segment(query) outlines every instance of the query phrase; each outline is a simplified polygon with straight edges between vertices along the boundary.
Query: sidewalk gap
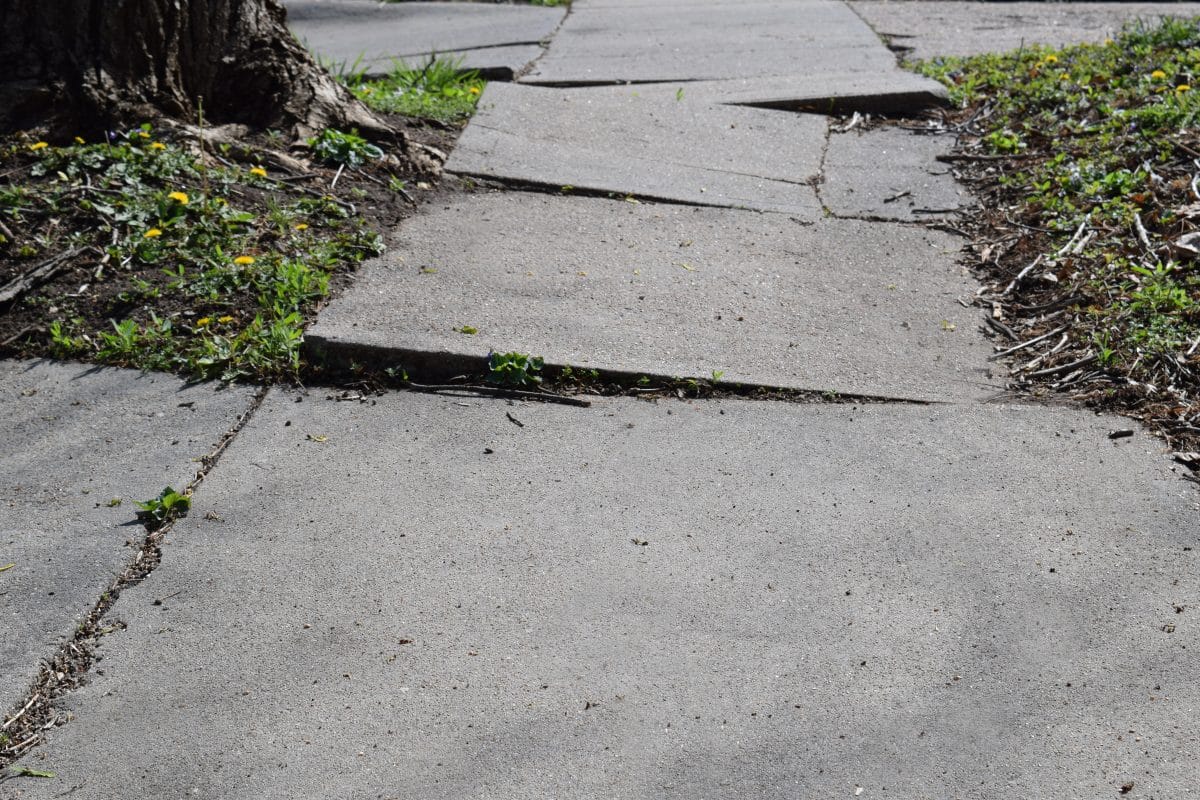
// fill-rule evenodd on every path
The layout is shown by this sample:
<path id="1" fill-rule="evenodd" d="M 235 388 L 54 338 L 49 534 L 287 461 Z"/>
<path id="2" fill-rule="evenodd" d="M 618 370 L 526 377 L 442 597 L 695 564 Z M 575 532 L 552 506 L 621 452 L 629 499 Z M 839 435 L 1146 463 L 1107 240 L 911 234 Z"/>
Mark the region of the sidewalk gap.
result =
<path id="1" fill-rule="evenodd" d="M 584 396 L 662 398 L 686 400 L 735 399 L 789 402 L 799 404 L 883 404 L 925 406 L 945 405 L 951 401 L 779 386 L 759 383 L 725 381 L 717 370 L 705 377 L 589 367 L 547 360 L 541 370 L 540 383 L 509 386 L 489 383 L 487 356 L 474 356 L 461 353 L 333 342 L 310 338 L 305 343 L 306 358 L 311 364 L 302 376 L 303 386 L 342 390 L 341 400 L 353 400 L 388 391 L 461 392 L 585 406 Z"/>

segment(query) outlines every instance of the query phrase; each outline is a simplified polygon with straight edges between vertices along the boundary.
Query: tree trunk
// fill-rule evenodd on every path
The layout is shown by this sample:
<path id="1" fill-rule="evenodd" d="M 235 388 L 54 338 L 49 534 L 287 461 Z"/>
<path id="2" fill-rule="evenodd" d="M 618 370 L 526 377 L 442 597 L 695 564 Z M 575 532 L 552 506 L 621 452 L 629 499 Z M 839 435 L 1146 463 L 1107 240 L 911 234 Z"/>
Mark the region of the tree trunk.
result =
<path id="1" fill-rule="evenodd" d="M 189 122 L 240 123 L 259 129 L 279 129 L 298 139 L 330 126 L 382 133 L 389 128 L 323 70 L 284 27 L 285 12 L 277 0 L 0 0 L 0 131 L 48 124 L 83 135 L 164 115 Z"/>

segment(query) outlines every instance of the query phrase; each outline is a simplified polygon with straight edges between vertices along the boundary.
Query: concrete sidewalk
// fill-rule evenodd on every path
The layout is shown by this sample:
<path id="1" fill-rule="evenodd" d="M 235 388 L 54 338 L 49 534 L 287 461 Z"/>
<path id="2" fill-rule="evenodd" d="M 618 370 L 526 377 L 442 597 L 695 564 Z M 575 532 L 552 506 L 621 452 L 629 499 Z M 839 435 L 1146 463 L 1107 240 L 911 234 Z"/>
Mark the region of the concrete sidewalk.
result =
<path id="1" fill-rule="evenodd" d="M 1084 410 L 1000 402 L 956 236 L 944 228 L 970 200 L 936 160 L 953 142 L 894 128 L 835 130 L 830 109 L 918 111 L 945 98 L 934 85 L 902 71 L 868 21 L 909 19 L 908 42 L 938 35 L 912 19 L 921 2 L 575 0 L 571 12 L 522 6 L 293 0 L 294 21 L 349 49 L 500 51 L 544 24 L 558 31 L 509 84 L 491 83 L 450 164 L 451 183 L 486 176 L 496 184 L 444 194 L 403 225 L 395 250 L 364 266 L 359 280 L 325 309 L 307 337 L 311 356 L 386 366 L 480 363 L 490 348 L 543 354 L 550 364 L 811 390 L 811 402 L 593 397 L 589 409 L 451 393 L 396 392 L 355 402 L 273 388 L 265 399 L 110 371 L 81 377 L 67 367 L 6 365 L 0 406 L 19 416 L 17 447 L 4 457 L 7 545 L 40 572 L 0 571 L 0 609 L 22 624 L 3 640 L 4 703 L 18 711 L 39 660 L 61 646 L 128 555 L 118 523 L 133 516 L 99 501 L 150 494 L 176 480 L 248 409 L 256 409 L 162 545 L 162 562 L 112 606 L 85 686 L 57 700 L 56 724 L 18 766 L 55 774 L 0 781 L 2 798 L 487 798 L 1001 798 L 1190 797 L 1200 785 L 1197 490 L 1179 477 L 1160 441 Z M 24 486 L 41 474 L 64 488 L 54 497 L 23 501 Z M 405 39 L 391 21 L 444 18 Z M 56 503 L 93 500 L 60 520 Z"/>

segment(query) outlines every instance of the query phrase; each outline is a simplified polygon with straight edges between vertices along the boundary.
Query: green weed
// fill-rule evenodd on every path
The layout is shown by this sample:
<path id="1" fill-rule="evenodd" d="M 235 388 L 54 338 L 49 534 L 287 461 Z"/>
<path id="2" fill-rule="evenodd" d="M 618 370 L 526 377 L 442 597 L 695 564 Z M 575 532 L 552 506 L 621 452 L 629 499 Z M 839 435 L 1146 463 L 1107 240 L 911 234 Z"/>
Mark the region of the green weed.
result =
<path id="1" fill-rule="evenodd" d="M 168 485 L 158 497 L 145 501 L 134 501 L 139 509 L 138 518 L 151 528 L 161 527 L 170 521 L 186 515 L 191 506 L 191 499 L 189 495 L 178 493 Z"/>
<path id="2" fill-rule="evenodd" d="M 354 168 L 360 167 L 369 161 L 379 160 L 384 154 L 380 148 L 358 135 L 357 131 L 347 132 L 329 128 L 322 131 L 319 135 L 308 140 L 308 144 L 316 157 L 329 164 Z"/>
<path id="3" fill-rule="evenodd" d="M 540 384 L 543 379 L 540 373 L 544 365 L 544 359 L 517 352 L 503 353 L 491 352 L 488 358 L 488 368 L 487 381 L 504 386 L 528 386 Z"/>

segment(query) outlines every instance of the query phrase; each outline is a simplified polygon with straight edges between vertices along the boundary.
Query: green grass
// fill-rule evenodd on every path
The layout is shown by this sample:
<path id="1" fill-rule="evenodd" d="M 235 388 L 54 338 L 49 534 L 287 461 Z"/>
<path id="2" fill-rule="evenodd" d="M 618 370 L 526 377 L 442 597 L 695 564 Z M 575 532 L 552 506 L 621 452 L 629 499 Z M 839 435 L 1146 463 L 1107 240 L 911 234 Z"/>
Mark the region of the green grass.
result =
<path id="1" fill-rule="evenodd" d="M 439 58 L 418 66 L 397 62 L 390 74 L 373 80 L 360 73 L 342 74 L 342 80 L 359 99 L 375 110 L 450 123 L 464 120 L 472 115 L 485 84 L 476 71 L 461 69 L 461 61 Z"/>
<path id="2" fill-rule="evenodd" d="M 332 272 L 381 251 L 382 241 L 349 213 L 346 205 L 328 197 L 304 195 L 274 180 L 265 168 L 239 165 L 220 157 L 203 162 L 193 150 L 160 139 L 148 125 L 101 142 L 54 146 L 39 142 L 9 145 L 0 162 L 28 170 L 29 180 L 0 186 L 0 221 L 21 235 L 19 241 L 0 243 L 4 256 L 35 262 L 75 248 L 86 252 L 95 269 L 87 287 L 105 300 L 100 308 L 69 297 L 32 295 L 24 300 L 48 319 L 47 348 L 52 355 L 223 380 L 284 378 L 296 375 L 305 318 L 327 293 Z"/>
<path id="3" fill-rule="evenodd" d="M 971 135 L 965 151 L 998 161 L 975 161 L 977 187 L 985 194 L 992 234 L 1019 232 L 1031 249 L 1013 248 L 996 285 L 1001 288 L 1038 255 L 1042 262 L 1004 301 L 1010 305 L 1068 298 L 1070 347 L 1041 366 L 1090 355 L 1112 379 L 1139 381 L 1150 395 L 1166 393 L 1192 407 L 1200 390 L 1200 263 L 1175 243 L 1198 228 L 1200 195 L 1194 177 L 1200 170 L 1200 20 L 1165 20 L 1128 27 L 1115 41 L 1060 49 L 1028 48 L 1005 54 L 931 60 L 914 66 L 918 71 L 946 83 L 954 102 L 969 109 L 960 116 Z"/>

